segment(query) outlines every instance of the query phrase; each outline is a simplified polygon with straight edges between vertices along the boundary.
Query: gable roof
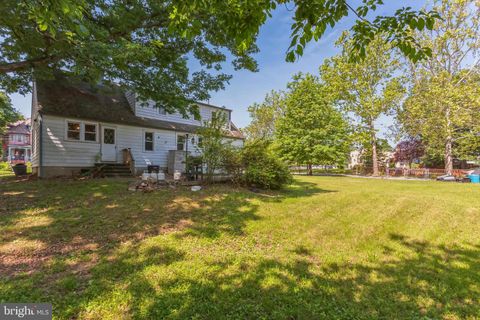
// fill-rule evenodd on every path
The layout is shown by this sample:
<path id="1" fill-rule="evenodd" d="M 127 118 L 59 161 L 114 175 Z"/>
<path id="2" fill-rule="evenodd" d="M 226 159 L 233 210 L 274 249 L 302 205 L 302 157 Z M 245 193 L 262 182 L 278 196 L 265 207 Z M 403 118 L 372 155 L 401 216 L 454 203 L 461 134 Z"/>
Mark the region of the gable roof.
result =
<path id="1" fill-rule="evenodd" d="M 70 78 L 64 78 L 60 79 L 36 81 L 36 87 L 38 110 L 40 114 L 54 115 L 69 118 L 75 118 L 87 120 L 152 128 L 194 133 L 201 127 L 199 126 L 136 116 L 133 111 L 128 102 L 124 92 L 117 86 L 93 85 Z M 243 139 L 241 132 L 236 128 L 229 133 L 229 136 Z"/>
<path id="2" fill-rule="evenodd" d="M 7 125 L 7 133 L 10 134 L 30 134 L 30 119 L 27 119 L 23 120 L 19 120 L 13 123 Z"/>

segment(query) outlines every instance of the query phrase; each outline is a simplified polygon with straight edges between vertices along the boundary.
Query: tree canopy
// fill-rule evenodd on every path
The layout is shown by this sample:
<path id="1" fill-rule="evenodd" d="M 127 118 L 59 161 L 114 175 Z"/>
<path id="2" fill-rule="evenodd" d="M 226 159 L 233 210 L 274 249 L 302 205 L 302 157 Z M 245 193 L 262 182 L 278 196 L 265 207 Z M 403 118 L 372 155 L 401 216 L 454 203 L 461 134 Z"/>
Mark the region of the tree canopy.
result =
<path id="1" fill-rule="evenodd" d="M 346 35 L 338 42 L 342 47 L 342 53 L 328 60 L 321 66 L 320 71 L 322 79 L 333 95 L 341 108 L 353 116 L 356 122 L 356 136 L 362 140 L 366 139 L 371 146 L 373 170 L 374 175 L 379 175 L 377 148 L 377 130 L 375 122 L 381 115 L 388 114 L 398 106 L 404 94 L 401 78 L 394 76 L 400 65 L 399 60 L 395 57 L 391 46 L 380 37 L 373 40 L 366 49 L 366 58 L 356 62 L 349 59 L 349 49 L 355 42 Z M 361 144 L 365 141 L 357 141 Z"/>
<path id="2" fill-rule="evenodd" d="M 408 163 L 409 167 L 411 167 L 412 162 L 419 159 L 424 156 L 425 152 L 424 147 L 421 140 L 411 137 L 401 141 L 396 145 L 394 155 L 394 162 L 404 162 Z"/>
<path id="3" fill-rule="evenodd" d="M 434 9 L 441 13 L 443 20 L 436 24 L 433 31 L 416 33 L 417 41 L 432 48 L 432 57 L 416 64 L 410 63 L 408 70 L 408 76 L 411 80 L 408 97 L 398 115 L 399 125 L 407 135 L 420 136 L 425 143 L 429 155 L 441 155 L 445 162 L 445 170 L 451 174 L 453 167 L 453 158 L 460 156 L 473 156 L 472 152 L 480 150 L 480 126 L 478 122 L 478 116 L 480 112 L 480 72 L 479 68 L 480 58 L 480 4 L 466 0 L 446 1 L 434 1 Z"/>
<path id="4" fill-rule="evenodd" d="M 246 134 L 248 139 L 264 139 L 273 140 L 275 133 L 275 126 L 276 122 L 283 114 L 285 107 L 285 92 L 272 90 L 265 98 L 262 103 L 255 103 L 247 108 L 250 115 L 251 121 L 244 131 Z"/>
<path id="5" fill-rule="evenodd" d="M 275 140 L 279 154 L 289 163 L 308 165 L 311 173 L 311 164 L 334 165 L 344 166 L 347 156 L 350 147 L 348 126 L 341 113 L 335 107 L 327 91 L 317 78 L 309 74 L 303 75 L 298 73 L 288 85 L 289 92 L 287 93 L 283 115 L 277 121 Z"/>
<path id="6" fill-rule="evenodd" d="M 13 107 L 9 98 L 4 92 L 0 92 L 0 134 L 3 134 L 5 129 L 8 124 L 16 121 L 22 118 L 21 114 L 16 110 Z"/>
<path id="7" fill-rule="evenodd" d="M 28 1 L 4 0 L 0 10 L 0 86 L 8 92 L 18 91 L 24 93 L 29 91 L 32 77 L 39 78 L 50 77 L 55 70 L 67 71 L 90 82 L 113 81 L 138 93 L 141 99 L 152 99 L 165 107 L 169 111 L 179 110 L 186 113 L 191 100 L 207 100 L 210 91 L 222 89 L 229 76 L 220 72 L 221 64 L 226 61 L 226 51 L 232 55 L 234 67 L 256 71 L 257 64 L 252 55 L 258 51 L 255 44 L 259 30 L 278 5 L 290 6 L 294 11 L 292 24 L 291 45 L 285 58 L 291 62 L 303 54 L 303 50 L 309 41 L 320 39 L 328 27 L 332 28 L 344 17 L 353 13 L 356 17 L 356 22 L 352 29 L 352 58 L 365 56 L 365 49 L 378 33 L 386 34 L 386 39 L 414 61 L 429 55 L 429 49 L 418 44 L 410 35 L 412 30 L 431 29 L 438 16 L 435 12 L 415 11 L 410 8 L 401 8 L 391 16 L 376 16 L 368 20 L 383 0 L 367 0 L 355 9 L 346 0 L 300 1 L 271 0 L 231 1 L 192 0 L 186 1 L 169 1 L 137 0 L 129 1 L 81 0 L 32 0 Z M 196 60 L 200 66 L 198 71 L 190 72 L 186 58 Z"/>

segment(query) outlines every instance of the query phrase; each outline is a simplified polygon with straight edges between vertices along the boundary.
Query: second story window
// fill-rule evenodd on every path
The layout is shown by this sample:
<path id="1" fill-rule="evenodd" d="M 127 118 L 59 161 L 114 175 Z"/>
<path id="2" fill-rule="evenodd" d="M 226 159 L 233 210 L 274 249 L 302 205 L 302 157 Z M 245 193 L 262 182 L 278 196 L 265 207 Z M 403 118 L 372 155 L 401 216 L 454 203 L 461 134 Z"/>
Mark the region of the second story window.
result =
<path id="1" fill-rule="evenodd" d="M 12 134 L 10 135 L 9 136 L 9 142 L 14 143 L 26 143 L 27 141 L 27 137 L 25 135 L 21 134 Z"/>
<path id="2" fill-rule="evenodd" d="M 156 107 L 158 109 L 158 113 L 161 115 L 165 115 L 167 114 L 166 109 L 162 106 L 157 104 Z"/>
<path id="3" fill-rule="evenodd" d="M 153 151 L 154 149 L 154 133 L 152 132 L 145 132 L 144 135 L 144 150 L 147 151 Z"/>

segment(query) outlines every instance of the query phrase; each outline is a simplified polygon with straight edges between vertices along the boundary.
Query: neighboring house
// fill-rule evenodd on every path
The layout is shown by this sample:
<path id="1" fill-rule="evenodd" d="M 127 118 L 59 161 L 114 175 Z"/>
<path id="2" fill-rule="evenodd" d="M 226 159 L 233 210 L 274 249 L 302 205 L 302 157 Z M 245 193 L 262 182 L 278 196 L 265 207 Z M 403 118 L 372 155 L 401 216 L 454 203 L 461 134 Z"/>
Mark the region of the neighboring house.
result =
<path id="1" fill-rule="evenodd" d="M 2 160 L 9 162 L 13 164 L 20 163 L 24 163 L 30 161 L 31 157 L 31 134 L 30 119 L 25 120 L 20 120 L 14 123 L 7 125 L 5 133 L 3 136 L 2 147 Z"/>
<path id="2" fill-rule="evenodd" d="M 363 155 L 363 151 L 361 150 L 354 150 L 350 152 L 349 158 L 348 169 L 352 169 L 363 164 L 362 155 Z"/>
<path id="3" fill-rule="evenodd" d="M 231 110 L 203 103 L 197 103 L 202 119 L 184 118 L 179 113 L 167 114 L 163 108 L 155 108 L 153 102 L 145 104 L 137 100 L 135 94 L 122 92 L 118 87 L 94 86 L 78 81 L 64 78 L 55 80 L 41 81 L 34 83 L 32 99 L 32 144 L 33 148 L 32 163 L 32 171 L 42 177 L 73 174 L 84 168 L 93 167 L 96 163 L 119 164 L 126 162 L 125 155 L 130 155 L 134 158 L 132 172 L 138 174 L 147 168 L 147 165 L 156 165 L 165 170 L 169 164 L 169 155 L 176 150 L 184 151 L 188 148 L 190 152 L 197 153 L 202 139 L 196 133 L 203 123 L 219 112 L 225 113 L 228 120 L 227 138 L 233 140 L 233 145 L 243 145 L 244 137 L 231 121 Z"/>

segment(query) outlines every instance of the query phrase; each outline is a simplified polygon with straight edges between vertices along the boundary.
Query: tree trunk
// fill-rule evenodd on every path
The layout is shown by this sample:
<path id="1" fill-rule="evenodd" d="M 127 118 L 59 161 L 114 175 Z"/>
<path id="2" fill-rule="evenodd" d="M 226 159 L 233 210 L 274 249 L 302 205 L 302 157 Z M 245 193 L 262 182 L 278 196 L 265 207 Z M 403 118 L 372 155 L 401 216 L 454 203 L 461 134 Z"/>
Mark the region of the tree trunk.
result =
<path id="1" fill-rule="evenodd" d="M 453 171 L 453 164 L 452 145 L 452 137 L 450 136 L 448 136 L 445 145 L 445 168 L 446 174 L 451 175 L 452 175 Z"/>
<path id="2" fill-rule="evenodd" d="M 312 164 L 307 164 L 307 175 L 312 176 L 313 174 Z"/>
<path id="3" fill-rule="evenodd" d="M 445 114 L 446 118 L 447 130 L 447 137 L 445 143 L 445 168 L 446 174 L 451 175 L 452 175 L 453 171 L 453 158 L 452 149 L 453 139 L 451 131 L 451 129 L 450 108 L 447 108 Z"/>
<path id="4" fill-rule="evenodd" d="M 378 156 L 377 153 L 377 141 L 376 136 L 373 125 L 371 127 L 371 134 L 372 154 L 372 158 L 373 172 L 373 176 L 379 176 Z"/>

